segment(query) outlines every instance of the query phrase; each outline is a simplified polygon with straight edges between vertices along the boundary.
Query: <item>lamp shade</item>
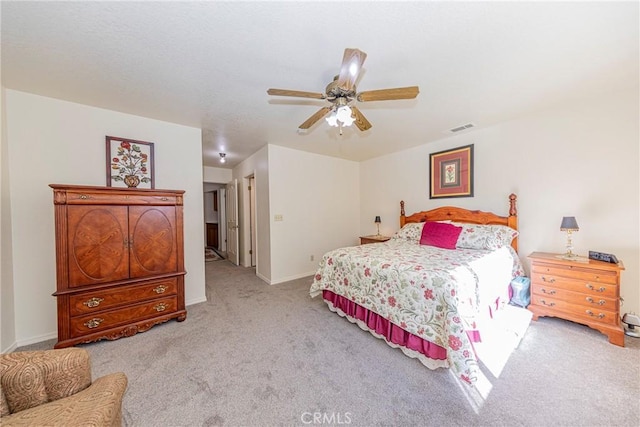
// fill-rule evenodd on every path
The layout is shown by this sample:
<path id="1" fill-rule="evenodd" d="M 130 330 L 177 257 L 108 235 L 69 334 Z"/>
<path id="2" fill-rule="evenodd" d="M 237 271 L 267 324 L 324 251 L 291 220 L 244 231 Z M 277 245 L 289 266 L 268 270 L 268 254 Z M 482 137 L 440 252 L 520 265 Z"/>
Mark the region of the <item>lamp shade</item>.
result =
<path id="1" fill-rule="evenodd" d="M 380 216 L 376 216 L 374 222 L 377 223 L 381 223 L 381 219 Z"/>
<path id="2" fill-rule="evenodd" d="M 569 230 L 574 231 L 578 231 L 579 229 L 577 222 L 575 218 L 576 217 L 563 217 L 562 220 L 560 230 L 563 231 L 567 231 Z"/>

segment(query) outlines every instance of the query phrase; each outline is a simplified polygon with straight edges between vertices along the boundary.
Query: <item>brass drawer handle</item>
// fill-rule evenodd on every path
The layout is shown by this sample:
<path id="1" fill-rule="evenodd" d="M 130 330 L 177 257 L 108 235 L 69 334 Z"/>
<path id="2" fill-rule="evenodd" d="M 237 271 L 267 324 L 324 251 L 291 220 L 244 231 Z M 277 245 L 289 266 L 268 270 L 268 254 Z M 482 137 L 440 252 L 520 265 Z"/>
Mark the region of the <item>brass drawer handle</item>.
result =
<path id="1" fill-rule="evenodd" d="M 161 197 L 162 202 L 163 201 L 167 201 L 169 199 L 166 197 Z"/>
<path id="2" fill-rule="evenodd" d="M 604 318 L 606 315 L 602 313 L 600 313 L 597 315 L 596 315 L 590 310 L 586 310 L 586 314 L 593 317 L 598 317 L 600 319 Z"/>
<path id="3" fill-rule="evenodd" d="M 86 306 L 90 308 L 93 308 L 99 306 L 102 301 L 105 299 L 97 297 L 94 297 L 82 303 Z"/>
<path id="4" fill-rule="evenodd" d="M 594 286 L 588 283 L 585 285 L 588 289 L 592 290 L 595 290 L 597 292 L 603 292 L 607 289 L 604 287 L 600 287 L 599 289 L 595 289 Z"/>
<path id="5" fill-rule="evenodd" d="M 161 312 L 165 310 L 168 306 L 167 304 L 163 303 L 159 303 L 153 307 L 157 312 Z"/>
<path id="6" fill-rule="evenodd" d="M 152 290 L 158 294 L 161 294 L 165 292 L 168 288 L 168 287 L 164 285 L 160 285 L 155 288 Z"/>
<path id="7" fill-rule="evenodd" d="M 547 294 L 551 295 L 555 295 L 556 293 L 556 291 L 554 290 L 547 291 L 546 289 L 542 288 L 541 287 L 541 292 Z"/>
<path id="8" fill-rule="evenodd" d="M 553 302 L 548 303 L 544 300 L 540 300 L 540 301 L 543 305 L 551 307 L 555 306 L 555 303 Z"/>
<path id="9" fill-rule="evenodd" d="M 589 297 L 586 297 L 586 301 L 592 304 L 596 304 L 601 306 L 605 304 L 606 302 L 605 300 L 601 299 L 597 302 L 594 301 L 593 298 Z"/>
<path id="10" fill-rule="evenodd" d="M 552 283 L 554 283 L 555 282 L 555 278 L 551 277 L 553 278 L 548 279 L 544 276 L 541 277 L 541 278 L 543 282 Z"/>
<path id="11" fill-rule="evenodd" d="M 99 318 L 94 318 L 84 323 L 84 325 L 91 329 L 98 327 L 104 320 L 105 319 Z"/>
<path id="12" fill-rule="evenodd" d="M 79 196 L 79 198 L 84 200 L 89 199 L 89 196 L 83 194 Z"/>

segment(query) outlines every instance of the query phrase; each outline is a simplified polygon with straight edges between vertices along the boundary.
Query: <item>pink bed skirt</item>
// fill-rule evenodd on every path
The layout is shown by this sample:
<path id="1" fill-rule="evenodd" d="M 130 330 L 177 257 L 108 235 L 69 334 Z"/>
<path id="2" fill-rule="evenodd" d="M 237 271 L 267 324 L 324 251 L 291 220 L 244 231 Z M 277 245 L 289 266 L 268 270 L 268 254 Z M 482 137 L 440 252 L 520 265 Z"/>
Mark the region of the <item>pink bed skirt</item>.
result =
<path id="1" fill-rule="evenodd" d="M 377 314 L 344 297 L 338 295 L 328 290 L 323 290 L 323 298 L 335 308 L 339 309 L 349 316 L 365 323 L 369 329 L 384 337 L 387 341 L 420 353 L 431 359 L 440 360 L 447 360 L 447 350 L 406 331 Z"/>

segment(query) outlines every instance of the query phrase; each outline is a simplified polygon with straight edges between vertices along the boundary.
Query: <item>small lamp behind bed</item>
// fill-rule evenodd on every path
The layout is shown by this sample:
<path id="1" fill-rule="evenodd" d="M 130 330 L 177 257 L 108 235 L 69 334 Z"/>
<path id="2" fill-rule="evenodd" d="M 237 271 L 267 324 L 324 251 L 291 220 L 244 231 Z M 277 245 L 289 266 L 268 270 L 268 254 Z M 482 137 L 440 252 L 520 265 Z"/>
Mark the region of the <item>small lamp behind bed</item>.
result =
<path id="1" fill-rule="evenodd" d="M 377 227 L 377 236 L 380 236 L 380 232 L 379 228 L 380 226 L 381 220 L 380 216 L 376 216 L 374 222 L 376 223 Z"/>

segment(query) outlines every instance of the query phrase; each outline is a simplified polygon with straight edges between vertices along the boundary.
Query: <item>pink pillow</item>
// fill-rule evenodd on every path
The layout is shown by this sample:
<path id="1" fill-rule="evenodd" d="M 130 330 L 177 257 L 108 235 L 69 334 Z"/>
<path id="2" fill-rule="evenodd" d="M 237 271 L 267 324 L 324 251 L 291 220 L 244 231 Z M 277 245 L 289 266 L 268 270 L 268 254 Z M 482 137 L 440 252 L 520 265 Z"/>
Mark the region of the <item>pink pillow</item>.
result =
<path id="1" fill-rule="evenodd" d="M 456 249 L 456 244 L 459 236 L 462 231 L 462 227 L 455 226 L 449 223 L 443 223 L 439 222 L 427 221 L 424 224 L 420 241 L 420 245 L 427 245 L 447 249 Z"/>

